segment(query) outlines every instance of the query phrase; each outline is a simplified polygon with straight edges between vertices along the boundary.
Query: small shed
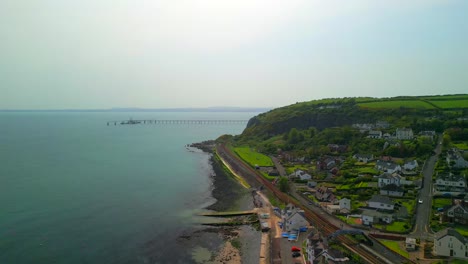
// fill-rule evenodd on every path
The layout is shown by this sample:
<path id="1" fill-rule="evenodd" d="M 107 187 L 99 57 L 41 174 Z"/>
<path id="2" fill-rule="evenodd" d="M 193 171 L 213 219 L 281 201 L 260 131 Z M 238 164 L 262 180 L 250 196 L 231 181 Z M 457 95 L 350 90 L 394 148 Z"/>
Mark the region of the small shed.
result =
<path id="1" fill-rule="evenodd" d="M 412 251 L 416 250 L 416 239 L 414 238 L 408 238 L 410 237 L 406 238 L 405 244 L 407 252 L 408 251 Z"/>

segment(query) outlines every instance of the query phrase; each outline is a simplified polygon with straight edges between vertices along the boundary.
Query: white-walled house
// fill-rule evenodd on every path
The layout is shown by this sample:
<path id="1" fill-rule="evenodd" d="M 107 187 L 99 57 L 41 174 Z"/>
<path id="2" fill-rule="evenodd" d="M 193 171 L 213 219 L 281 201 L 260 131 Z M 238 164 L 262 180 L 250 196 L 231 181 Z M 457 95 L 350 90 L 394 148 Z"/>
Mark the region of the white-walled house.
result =
<path id="1" fill-rule="evenodd" d="M 395 163 L 391 162 L 383 161 L 379 160 L 378 162 L 377 160 L 375 167 L 376 169 L 381 171 L 390 173 L 399 172 L 401 171 L 401 166 Z"/>
<path id="2" fill-rule="evenodd" d="M 410 140 L 414 138 L 414 135 L 412 129 L 408 128 L 397 128 L 396 131 L 396 138 L 400 140 Z"/>
<path id="3" fill-rule="evenodd" d="M 446 160 L 450 167 L 451 166 L 452 166 L 456 168 L 468 168 L 468 161 L 465 160 L 460 150 L 454 148 L 448 151 L 447 154 Z"/>
<path id="4" fill-rule="evenodd" d="M 394 196 L 398 197 L 402 197 L 404 194 L 404 189 L 394 184 L 390 184 L 383 186 L 380 190 L 380 194 L 383 195 Z"/>
<path id="5" fill-rule="evenodd" d="M 390 210 L 394 210 L 394 204 L 392 200 L 389 197 L 380 195 L 373 195 L 371 199 L 368 202 L 368 206 L 372 208 Z"/>
<path id="6" fill-rule="evenodd" d="M 413 160 L 413 161 L 406 162 L 403 166 L 403 169 L 407 170 L 411 170 L 409 171 L 416 169 L 418 167 L 418 163 L 417 160 Z"/>
<path id="7" fill-rule="evenodd" d="M 368 163 L 368 162 L 373 160 L 374 158 L 373 154 L 357 154 L 353 155 L 353 158 L 359 161 L 360 162 Z"/>
<path id="8" fill-rule="evenodd" d="M 401 186 L 402 184 L 401 185 L 402 176 L 396 173 L 391 173 L 385 172 L 378 177 L 378 187 L 381 188 L 387 185 L 393 184 L 397 186 Z"/>
<path id="9" fill-rule="evenodd" d="M 464 259 L 468 260 L 468 240 L 454 229 L 450 228 L 445 229 L 438 232 L 434 235 L 434 254 L 438 256 L 444 256 L 457 258 Z"/>
<path id="10" fill-rule="evenodd" d="M 304 227 L 309 226 L 309 224 L 304 215 L 304 211 L 291 205 L 290 205 L 285 208 L 285 209 L 282 215 L 283 229 L 283 230 L 288 231 L 290 231 L 294 229 L 299 229 L 300 227 Z"/>
<path id="11" fill-rule="evenodd" d="M 388 224 L 392 223 L 393 219 L 393 215 L 392 214 L 376 211 L 378 210 L 363 209 L 361 215 L 361 219 L 363 224 L 366 225 L 370 225 L 383 222 Z"/>
<path id="12" fill-rule="evenodd" d="M 299 176 L 300 181 L 301 180 L 310 180 L 312 179 L 311 175 L 310 175 L 306 173 Z"/>
<path id="13" fill-rule="evenodd" d="M 448 191 L 461 192 L 465 191 L 465 190 L 467 186 L 465 176 L 457 175 L 452 174 L 454 173 L 450 173 L 446 174 L 438 174 L 436 178 L 436 189 L 440 191 Z"/>
<path id="14" fill-rule="evenodd" d="M 382 131 L 374 130 L 370 130 L 368 136 L 369 138 L 378 139 L 382 138 Z"/>
<path id="15" fill-rule="evenodd" d="M 346 198 L 343 198 L 339 200 L 340 211 L 343 210 L 347 210 L 348 212 L 348 214 L 351 210 L 351 200 Z"/>

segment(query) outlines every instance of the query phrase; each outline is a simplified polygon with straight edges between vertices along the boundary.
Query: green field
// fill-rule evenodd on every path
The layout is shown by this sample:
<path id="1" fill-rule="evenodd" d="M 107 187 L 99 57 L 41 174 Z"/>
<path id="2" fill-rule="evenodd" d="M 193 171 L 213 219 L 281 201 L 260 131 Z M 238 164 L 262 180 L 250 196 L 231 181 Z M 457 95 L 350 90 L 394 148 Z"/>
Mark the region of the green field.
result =
<path id="1" fill-rule="evenodd" d="M 383 109 L 391 109 L 403 107 L 407 108 L 428 109 L 434 109 L 434 106 L 426 102 L 418 100 L 396 100 L 394 101 L 380 101 L 364 103 L 360 103 L 357 105 L 364 108 Z"/>
<path id="2" fill-rule="evenodd" d="M 468 108 L 468 99 L 464 99 L 462 100 L 429 100 L 429 102 L 433 104 L 439 108 L 445 109 L 454 108 Z"/>
<path id="3" fill-rule="evenodd" d="M 468 144 L 464 142 L 460 143 L 453 143 L 452 145 L 457 148 L 463 150 L 468 150 Z"/>
<path id="4" fill-rule="evenodd" d="M 234 148 L 234 150 L 237 155 L 246 162 L 252 166 L 258 165 L 259 166 L 265 167 L 269 166 L 273 166 L 273 163 L 270 157 L 267 156 L 257 152 L 248 147 L 238 147 Z"/>
<path id="5" fill-rule="evenodd" d="M 437 209 L 438 208 L 442 208 L 447 205 L 451 205 L 452 203 L 452 199 L 450 198 L 436 198 L 434 199 L 433 200 L 433 208 Z"/>
<path id="6" fill-rule="evenodd" d="M 406 250 L 401 248 L 400 242 L 396 241 L 388 240 L 381 240 L 379 241 L 387 247 L 391 249 L 401 255 L 407 258 L 409 258 L 409 254 Z"/>
<path id="7" fill-rule="evenodd" d="M 395 221 L 388 225 L 386 227 L 386 231 L 393 232 L 404 232 L 408 230 L 403 226 L 408 223 L 405 222 Z"/>
<path id="8" fill-rule="evenodd" d="M 467 226 L 457 225 L 453 228 L 457 231 L 462 235 L 466 237 L 467 235 L 468 237 L 468 228 Z"/>
<path id="9" fill-rule="evenodd" d="M 462 95 L 450 95 L 434 96 L 430 96 L 420 97 L 421 99 L 432 100 L 446 100 L 453 99 L 457 100 L 468 99 L 468 95 L 464 94 L 460 94 Z"/>

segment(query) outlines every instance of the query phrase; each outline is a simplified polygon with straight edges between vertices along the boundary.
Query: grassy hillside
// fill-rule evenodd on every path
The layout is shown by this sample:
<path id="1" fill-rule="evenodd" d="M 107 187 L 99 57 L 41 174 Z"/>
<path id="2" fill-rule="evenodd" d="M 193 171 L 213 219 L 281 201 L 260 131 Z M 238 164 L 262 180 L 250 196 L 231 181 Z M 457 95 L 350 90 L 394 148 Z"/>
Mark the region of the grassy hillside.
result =
<path id="1" fill-rule="evenodd" d="M 424 128 L 441 131 L 445 122 L 455 122 L 458 117 L 468 117 L 468 95 L 462 94 L 460 95 L 420 96 L 405 96 L 390 98 L 372 98 L 368 97 L 350 98 L 336 98 L 316 100 L 298 103 L 272 110 L 254 117 L 249 122 L 247 127 L 239 138 L 246 143 L 250 140 L 267 140 L 280 135 L 284 135 L 294 128 L 301 130 L 306 130 L 312 127 L 321 130 L 333 127 L 349 126 L 356 123 L 374 123 L 378 121 L 386 121 L 400 127 L 407 126 L 419 130 Z M 437 120 L 432 118 L 438 116 Z"/>

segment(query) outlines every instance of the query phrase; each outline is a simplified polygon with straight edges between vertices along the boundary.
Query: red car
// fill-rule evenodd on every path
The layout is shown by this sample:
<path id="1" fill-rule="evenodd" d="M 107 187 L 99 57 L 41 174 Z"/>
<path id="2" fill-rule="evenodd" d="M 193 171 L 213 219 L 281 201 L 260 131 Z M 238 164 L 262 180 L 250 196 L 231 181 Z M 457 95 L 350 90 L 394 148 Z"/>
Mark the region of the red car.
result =
<path id="1" fill-rule="evenodd" d="M 294 245 L 291 249 L 292 252 L 296 252 L 301 251 L 301 249 L 295 246 Z"/>

